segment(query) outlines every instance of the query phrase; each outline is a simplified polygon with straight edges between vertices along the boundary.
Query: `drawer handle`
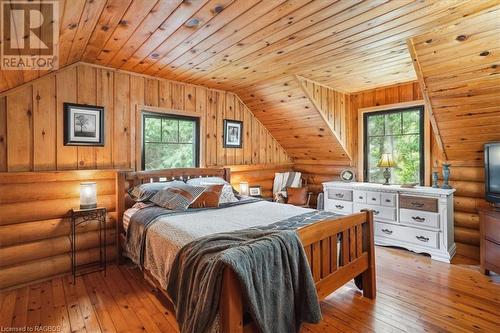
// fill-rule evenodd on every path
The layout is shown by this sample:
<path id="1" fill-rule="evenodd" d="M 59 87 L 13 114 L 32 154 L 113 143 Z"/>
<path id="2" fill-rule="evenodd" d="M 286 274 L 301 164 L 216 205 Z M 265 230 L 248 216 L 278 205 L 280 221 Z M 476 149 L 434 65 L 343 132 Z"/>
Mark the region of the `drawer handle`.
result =
<path id="1" fill-rule="evenodd" d="M 344 196 L 344 194 L 340 193 L 336 193 L 335 196 L 339 198 L 343 198 Z"/>
<path id="2" fill-rule="evenodd" d="M 345 207 L 342 205 L 336 205 L 335 207 L 339 209 L 343 209 Z"/>
<path id="3" fill-rule="evenodd" d="M 420 236 L 416 236 L 416 239 L 423 242 L 428 242 L 429 240 L 429 238 L 428 237 Z"/>
<path id="4" fill-rule="evenodd" d="M 377 199 L 374 197 L 371 198 L 372 201 L 376 201 Z"/>
<path id="5" fill-rule="evenodd" d="M 373 211 L 374 215 L 377 215 L 381 212 L 379 211 L 375 210 Z"/>
<path id="6" fill-rule="evenodd" d="M 360 196 L 357 198 L 362 199 L 363 199 L 363 196 Z"/>
<path id="7" fill-rule="evenodd" d="M 411 202 L 411 205 L 417 207 L 423 207 L 424 205 L 424 203 L 420 202 Z"/>
<path id="8" fill-rule="evenodd" d="M 389 199 L 385 199 L 385 202 L 390 203 L 392 201 Z"/>
<path id="9" fill-rule="evenodd" d="M 381 229 L 382 232 L 386 234 L 390 235 L 394 232 L 392 230 L 386 229 Z"/>
<path id="10" fill-rule="evenodd" d="M 424 222 L 426 219 L 424 217 L 416 216 L 412 216 L 412 219 L 415 221 L 420 222 Z"/>

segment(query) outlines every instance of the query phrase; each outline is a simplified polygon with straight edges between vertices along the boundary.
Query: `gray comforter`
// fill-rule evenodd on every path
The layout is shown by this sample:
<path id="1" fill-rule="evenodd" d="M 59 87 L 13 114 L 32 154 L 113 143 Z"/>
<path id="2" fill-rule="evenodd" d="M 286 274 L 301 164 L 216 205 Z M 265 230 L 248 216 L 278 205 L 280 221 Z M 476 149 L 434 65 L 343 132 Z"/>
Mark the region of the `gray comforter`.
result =
<path id="1" fill-rule="evenodd" d="M 210 235 L 196 240 L 183 247 L 176 257 L 171 270 L 167 290 L 176 307 L 176 316 L 183 333 L 195 333 L 204 332 L 209 328 L 217 314 L 221 290 L 223 271 L 227 265 L 237 274 L 242 287 L 243 301 L 255 323 L 261 332 L 278 333 L 298 332 L 302 322 L 318 323 L 321 319 L 321 312 L 315 286 L 304 250 L 295 231 L 289 230 L 268 230 L 249 229 L 240 231 Z"/>

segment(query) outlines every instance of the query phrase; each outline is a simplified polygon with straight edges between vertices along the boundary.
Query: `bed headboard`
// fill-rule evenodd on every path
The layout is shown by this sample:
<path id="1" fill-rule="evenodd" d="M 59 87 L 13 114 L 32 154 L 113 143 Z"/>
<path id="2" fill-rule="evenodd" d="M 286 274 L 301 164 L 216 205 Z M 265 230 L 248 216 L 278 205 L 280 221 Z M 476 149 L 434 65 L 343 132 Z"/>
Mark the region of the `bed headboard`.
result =
<path id="1" fill-rule="evenodd" d="M 170 181 L 175 179 L 185 181 L 191 178 L 208 177 L 221 177 L 230 183 L 230 168 L 178 168 L 176 169 L 169 169 L 149 171 L 118 171 L 116 179 L 116 193 L 117 235 L 121 235 L 124 231 L 122 222 L 123 214 L 125 210 L 125 195 L 127 190 L 132 187 L 140 184 L 152 182 Z"/>

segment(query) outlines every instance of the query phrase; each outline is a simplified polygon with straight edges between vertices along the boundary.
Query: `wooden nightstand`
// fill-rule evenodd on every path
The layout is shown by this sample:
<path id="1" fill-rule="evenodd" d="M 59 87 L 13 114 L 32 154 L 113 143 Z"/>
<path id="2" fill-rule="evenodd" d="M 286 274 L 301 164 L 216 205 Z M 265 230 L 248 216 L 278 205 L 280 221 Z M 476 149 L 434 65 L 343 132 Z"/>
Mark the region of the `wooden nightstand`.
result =
<path id="1" fill-rule="evenodd" d="M 71 248 L 71 263 L 73 279 L 74 283 L 77 276 L 97 271 L 102 271 L 106 272 L 106 220 L 107 212 L 106 208 L 99 208 L 85 209 L 71 209 L 70 214 L 71 232 L 70 236 Z M 77 245 L 76 247 L 77 239 L 77 228 L 89 223 L 98 223 L 99 253 L 99 261 L 80 265 L 79 266 L 76 261 Z"/>
<path id="2" fill-rule="evenodd" d="M 500 208 L 495 208 L 491 207 L 489 208 L 482 208 L 479 213 L 480 219 L 480 266 L 482 274 L 489 274 L 490 270 L 500 274 Z"/>

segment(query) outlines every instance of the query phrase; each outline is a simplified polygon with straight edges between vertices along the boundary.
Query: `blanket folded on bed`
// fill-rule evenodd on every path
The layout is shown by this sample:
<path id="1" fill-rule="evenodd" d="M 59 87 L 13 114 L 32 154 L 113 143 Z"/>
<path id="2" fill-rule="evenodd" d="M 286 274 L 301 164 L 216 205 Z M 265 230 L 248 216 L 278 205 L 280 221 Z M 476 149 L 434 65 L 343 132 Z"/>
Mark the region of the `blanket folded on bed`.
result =
<path id="1" fill-rule="evenodd" d="M 248 229 L 244 230 L 206 236 L 184 246 L 177 255 L 171 270 L 167 290 L 176 308 L 176 315 L 182 333 L 194 333 L 205 332 L 211 325 L 218 311 L 224 267 L 230 267 L 238 276 L 242 289 L 243 301 L 259 330 L 264 333 L 299 332 L 301 322 L 318 323 L 321 319 L 321 312 L 315 286 L 306 256 L 299 238 L 295 231 L 287 230 L 268 230 Z"/>

